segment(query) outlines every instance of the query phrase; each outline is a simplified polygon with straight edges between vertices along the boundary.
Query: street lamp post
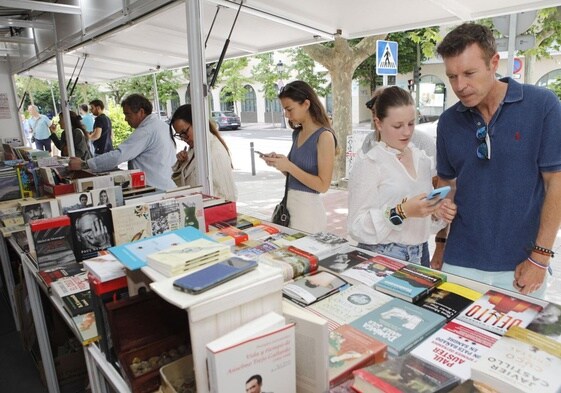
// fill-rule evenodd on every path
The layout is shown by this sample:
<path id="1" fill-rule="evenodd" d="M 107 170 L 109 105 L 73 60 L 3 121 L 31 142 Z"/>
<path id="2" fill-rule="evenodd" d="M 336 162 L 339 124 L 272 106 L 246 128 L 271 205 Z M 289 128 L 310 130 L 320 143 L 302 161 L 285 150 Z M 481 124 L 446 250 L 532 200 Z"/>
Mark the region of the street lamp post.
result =
<path id="1" fill-rule="evenodd" d="M 279 93 L 284 86 L 282 78 L 282 73 L 284 69 L 284 65 L 282 61 L 283 60 L 279 60 L 276 66 L 277 71 L 279 78 L 278 89 L 279 87 Z M 280 113 L 281 117 L 280 120 L 281 124 L 281 128 L 286 128 L 286 123 L 284 113 L 284 111 L 281 104 L 281 109 Z"/>

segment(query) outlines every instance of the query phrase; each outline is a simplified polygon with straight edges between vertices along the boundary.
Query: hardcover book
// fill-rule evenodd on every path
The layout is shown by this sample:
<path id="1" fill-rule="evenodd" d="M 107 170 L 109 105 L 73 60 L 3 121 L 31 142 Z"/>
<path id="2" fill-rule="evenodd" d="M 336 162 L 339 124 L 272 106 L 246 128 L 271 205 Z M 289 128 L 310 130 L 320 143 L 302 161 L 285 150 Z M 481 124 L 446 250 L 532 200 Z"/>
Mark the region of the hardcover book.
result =
<path id="1" fill-rule="evenodd" d="M 113 226 L 110 208 L 104 205 L 84 209 L 68 211 L 68 215 L 71 221 L 73 246 L 74 254 L 77 261 L 82 261 L 82 260 L 98 256 L 100 251 L 105 250 L 114 245 L 112 237 L 113 231 Z"/>
<path id="2" fill-rule="evenodd" d="M 454 320 L 446 324 L 443 328 L 438 330 L 412 350 L 411 354 L 447 371 L 457 376 L 463 381 L 468 380 L 471 376 L 471 367 L 476 362 L 491 349 L 500 336 L 495 334 L 468 324 L 464 322 Z"/>
<path id="3" fill-rule="evenodd" d="M 114 229 L 115 245 L 119 245 L 132 242 L 153 236 L 152 235 L 150 216 L 148 204 L 133 204 L 117 207 L 111 209 L 112 218 Z"/>
<path id="4" fill-rule="evenodd" d="M 166 199 L 149 203 L 149 207 L 151 224 L 152 234 L 156 235 L 176 230 L 184 226 L 180 222 L 180 209 L 178 201 L 174 199 Z"/>
<path id="5" fill-rule="evenodd" d="M 286 323 L 295 323 L 295 329 L 296 386 L 298 393 L 324 393 L 328 391 L 329 387 L 329 369 L 328 328 L 326 320 L 310 312 L 306 309 L 295 305 L 287 301 L 283 301 L 283 314 L 286 319 Z"/>
<path id="6" fill-rule="evenodd" d="M 349 243 L 346 239 L 331 233 L 323 232 L 318 232 L 298 239 L 292 242 L 292 246 L 300 249 L 316 256 L 320 260 L 328 257 L 334 254 L 342 247 Z"/>
<path id="7" fill-rule="evenodd" d="M 444 325 L 446 319 L 437 314 L 410 303 L 395 298 L 386 303 L 351 323 L 352 326 L 367 334 L 375 339 L 388 345 L 388 353 L 392 355 L 397 356 L 408 352 L 429 335 Z"/>
<path id="8" fill-rule="evenodd" d="M 384 362 L 354 371 L 354 382 L 352 386 L 356 391 L 364 393 L 379 392 L 392 392 L 413 393 L 424 392 L 428 393 L 447 392 L 460 383 L 459 378 L 409 354 L 402 356 L 390 359 Z"/>
<path id="9" fill-rule="evenodd" d="M 358 284 L 346 288 L 340 292 L 332 295 L 309 306 L 310 310 L 319 314 L 330 321 L 330 326 L 338 326 L 350 323 L 392 299 L 391 297 L 373 289 L 363 284 Z"/>
<path id="10" fill-rule="evenodd" d="M 35 255 L 37 265 L 39 270 L 45 270 L 56 266 L 61 267 L 68 266 L 74 264 L 76 259 L 73 250 L 71 223 L 67 216 L 58 216 L 58 217 L 34 220 L 29 224 L 30 244 L 31 254 Z"/>
<path id="11" fill-rule="evenodd" d="M 284 318 L 274 313 L 269 313 L 207 344 L 207 356 L 208 372 L 211 392 L 227 392 L 235 390 L 256 391 L 261 388 L 263 392 L 296 392 L 295 343 L 295 325 L 283 323 Z"/>
<path id="12" fill-rule="evenodd" d="M 493 290 L 489 290 L 481 297 L 475 301 L 463 311 L 459 314 L 457 318 L 474 326 L 477 326 L 497 334 L 502 335 L 510 328 L 514 326 L 526 327 L 537 315 L 542 310 L 542 306 L 534 303 Z"/>
<path id="13" fill-rule="evenodd" d="M 190 241 L 202 238 L 208 239 L 209 238 L 198 230 L 192 227 L 187 227 L 164 234 L 158 235 L 113 247 L 107 250 L 112 254 L 123 264 L 130 270 L 137 270 L 146 265 L 146 259 L 147 255 L 152 254 L 170 247 Z"/>
<path id="14" fill-rule="evenodd" d="M 419 304 L 422 307 L 437 313 L 447 318 L 448 322 L 454 318 L 475 300 L 479 298 L 482 294 L 457 284 L 444 282 L 440 285 L 427 297 L 421 300 Z"/>
<path id="15" fill-rule="evenodd" d="M 88 288 L 88 290 L 83 291 L 72 294 L 62 297 L 63 305 L 65 309 L 71 316 L 75 316 L 79 314 L 82 314 L 93 311 L 91 300 L 91 292 Z"/>
<path id="16" fill-rule="evenodd" d="M 387 346 L 379 341 L 375 340 L 349 325 L 343 325 L 329 333 L 329 374 L 330 386 L 333 387 L 352 377 L 352 371 L 358 368 L 365 367 L 385 360 Z"/>
<path id="17" fill-rule="evenodd" d="M 282 269 L 284 280 L 288 281 L 308 273 L 315 272 L 318 268 L 318 261 L 317 257 L 295 247 L 289 246 L 279 248 L 260 255 L 259 261 Z"/>
<path id="18" fill-rule="evenodd" d="M 307 306 L 317 301 L 325 298 L 338 291 L 349 284 L 344 280 L 332 273 L 325 271 L 320 271 L 298 278 L 291 282 L 284 284 L 282 291 L 284 296 L 289 299 L 303 306 Z"/>
<path id="19" fill-rule="evenodd" d="M 383 278 L 392 274 L 396 271 L 405 266 L 406 264 L 402 262 L 386 256 L 379 255 L 375 255 L 368 260 L 357 265 L 343 272 L 342 275 L 359 281 L 368 286 L 372 287 Z"/>
<path id="20" fill-rule="evenodd" d="M 147 254 L 147 264 L 157 271 L 168 277 L 171 277 L 204 265 L 210 264 L 227 259 L 231 256 L 230 248 L 226 245 L 210 240 L 201 238 L 195 240 L 176 245 L 151 254 Z"/>
<path id="21" fill-rule="evenodd" d="M 385 277 L 375 284 L 375 288 L 380 291 L 410 302 L 415 303 L 427 296 L 441 283 L 447 280 L 444 274 L 416 264 L 408 264 L 390 275 Z"/>
<path id="22" fill-rule="evenodd" d="M 561 306 L 552 303 L 549 303 L 532 321 L 527 327 L 527 329 L 541 334 L 559 342 L 561 342 Z"/>
<path id="23" fill-rule="evenodd" d="M 349 269 L 372 258 L 372 255 L 366 253 L 355 249 L 350 249 L 350 247 L 343 247 L 335 254 L 330 256 L 319 261 L 320 266 L 321 266 L 337 273 L 341 273 L 348 269 Z"/>
<path id="24" fill-rule="evenodd" d="M 558 373 L 561 368 L 561 344 L 542 335 L 514 325 L 493 347 L 493 350 L 484 355 L 472 368 L 472 379 L 488 385 L 501 392 L 524 393 L 532 392 L 539 393 L 552 393 L 561 391 L 561 380 Z"/>

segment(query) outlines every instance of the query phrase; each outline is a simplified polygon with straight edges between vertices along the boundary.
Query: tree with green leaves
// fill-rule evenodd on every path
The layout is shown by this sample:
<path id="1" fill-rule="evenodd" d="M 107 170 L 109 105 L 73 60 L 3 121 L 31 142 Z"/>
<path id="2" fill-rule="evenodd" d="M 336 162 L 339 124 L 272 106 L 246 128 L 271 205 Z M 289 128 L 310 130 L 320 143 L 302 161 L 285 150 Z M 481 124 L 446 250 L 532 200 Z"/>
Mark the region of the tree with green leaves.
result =
<path id="1" fill-rule="evenodd" d="M 296 73 L 295 78 L 297 80 L 301 80 L 307 82 L 316 92 L 318 96 L 325 97 L 332 90 L 327 84 L 328 81 L 326 77 L 327 72 L 323 71 L 316 71 L 316 62 L 301 48 L 294 48 L 287 51 L 291 58 L 291 68 Z"/>
<path id="2" fill-rule="evenodd" d="M 223 102 L 232 103 L 237 113 L 240 113 L 239 102 L 245 98 L 247 90 L 246 90 L 245 86 L 251 82 L 251 79 L 243 75 L 242 72 L 249 64 L 249 59 L 246 57 L 223 61 L 216 83 L 222 86 L 220 93 L 221 101 Z"/>
<path id="3" fill-rule="evenodd" d="M 154 96 L 153 85 L 153 74 L 150 74 L 131 78 L 113 81 L 108 83 L 108 86 L 111 92 L 111 96 L 115 99 L 115 102 L 120 103 L 125 96 L 134 93 L 142 94 L 150 100 L 153 100 Z M 181 84 L 178 77 L 170 70 L 165 70 L 155 73 L 158 93 L 159 102 L 164 103 L 171 99 L 173 94 Z"/>

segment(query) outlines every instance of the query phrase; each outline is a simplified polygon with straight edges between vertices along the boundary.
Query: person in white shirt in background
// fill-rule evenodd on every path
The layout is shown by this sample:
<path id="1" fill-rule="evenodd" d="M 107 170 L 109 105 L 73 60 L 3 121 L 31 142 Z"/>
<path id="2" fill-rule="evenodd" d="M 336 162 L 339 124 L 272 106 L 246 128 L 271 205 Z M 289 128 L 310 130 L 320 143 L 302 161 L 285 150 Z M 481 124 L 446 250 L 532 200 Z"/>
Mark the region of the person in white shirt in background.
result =
<path id="1" fill-rule="evenodd" d="M 201 185 L 198 172 L 197 163 L 195 158 L 194 139 L 194 133 L 192 121 L 192 109 L 190 104 L 186 104 L 179 107 L 174 113 L 170 121 L 170 132 L 172 132 L 173 136 L 187 143 L 188 147 L 176 154 L 177 161 L 173 166 L 173 179 L 178 186 L 197 186 Z M 234 182 L 232 163 L 229 151 L 227 145 L 221 137 L 215 124 L 210 120 L 209 125 L 210 136 L 208 134 L 210 150 L 209 154 L 211 162 L 211 173 L 214 196 L 219 196 L 231 201 L 237 201 L 237 189 Z"/>
<path id="2" fill-rule="evenodd" d="M 139 94 L 130 94 L 121 104 L 127 123 L 136 130 L 115 149 L 90 159 L 85 162 L 78 158 L 72 157 L 69 162 L 69 170 L 90 169 L 94 172 L 102 172 L 115 169 L 119 164 L 128 161 L 132 168 L 140 169 L 145 173 L 147 184 L 163 190 L 172 189 L 176 187 L 171 177 L 172 173 L 171 168 L 174 162 L 175 152 L 175 145 L 167 124 L 159 119 L 157 114 L 152 114 L 152 104 L 143 96 Z"/>
<path id="3" fill-rule="evenodd" d="M 50 137 L 51 133 L 50 131 L 51 121 L 47 116 L 40 114 L 37 106 L 33 105 L 29 105 L 28 110 L 31 117 L 28 120 L 28 122 L 32 132 L 32 141 L 34 141 L 37 149 L 40 150 L 45 150 L 51 153 L 51 141 Z"/>
<path id="4" fill-rule="evenodd" d="M 25 146 L 30 146 L 31 148 L 32 144 L 31 140 L 32 134 L 31 128 L 28 121 L 23 113 L 20 113 L 20 120 L 22 125 L 23 133 L 24 131 L 25 143 L 24 141 Z"/>
<path id="5" fill-rule="evenodd" d="M 349 189 L 349 206 L 348 229 L 350 236 L 359 243 L 359 247 L 406 261 L 415 263 L 428 262 L 430 256 L 423 253 L 423 245 L 428 239 L 430 235 L 443 227 L 455 217 L 456 205 L 449 200 L 427 200 L 426 196 L 433 189 L 432 180 L 435 170 L 434 161 L 411 143 L 415 125 L 415 109 L 413 100 L 409 92 L 395 86 L 384 89 L 376 99 L 374 105 L 376 115 L 375 120 L 378 140 L 369 151 L 359 150 L 350 178 Z"/>

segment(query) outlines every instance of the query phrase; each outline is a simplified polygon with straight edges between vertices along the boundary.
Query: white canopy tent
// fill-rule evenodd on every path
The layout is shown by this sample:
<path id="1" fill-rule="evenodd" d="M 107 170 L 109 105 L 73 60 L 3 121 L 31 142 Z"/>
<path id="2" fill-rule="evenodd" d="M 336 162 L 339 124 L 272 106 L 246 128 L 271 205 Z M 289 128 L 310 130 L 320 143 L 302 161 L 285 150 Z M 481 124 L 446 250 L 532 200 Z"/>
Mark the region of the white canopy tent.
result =
<path id="1" fill-rule="evenodd" d="M 203 86 L 206 82 L 205 63 L 217 61 L 234 22 L 240 1 L 224 0 L 61 0 L 56 2 L 35 0 L 0 0 L 0 58 L 9 62 L 11 72 L 49 79 L 59 79 L 63 101 L 66 101 L 64 87 L 79 59 L 85 61 L 80 76 L 80 82 L 95 83 L 150 73 L 157 69 L 172 69 L 190 65 L 190 70 L 194 121 L 198 124 L 208 124 Z M 466 21 L 556 6 L 561 2 L 554 0 L 473 0 L 467 3 L 456 0 L 400 0 L 392 2 L 376 0 L 309 0 L 298 2 L 286 0 L 245 0 L 232 34 L 226 58 L 237 57 L 329 40 L 337 33 L 346 38 L 354 38 L 424 27 L 457 24 Z M 209 190 L 206 156 L 197 155 L 202 173 L 205 189 Z M 199 151 L 206 151 L 206 134 L 200 126 L 196 142 Z M 63 102 L 63 111 L 68 110 Z"/>

